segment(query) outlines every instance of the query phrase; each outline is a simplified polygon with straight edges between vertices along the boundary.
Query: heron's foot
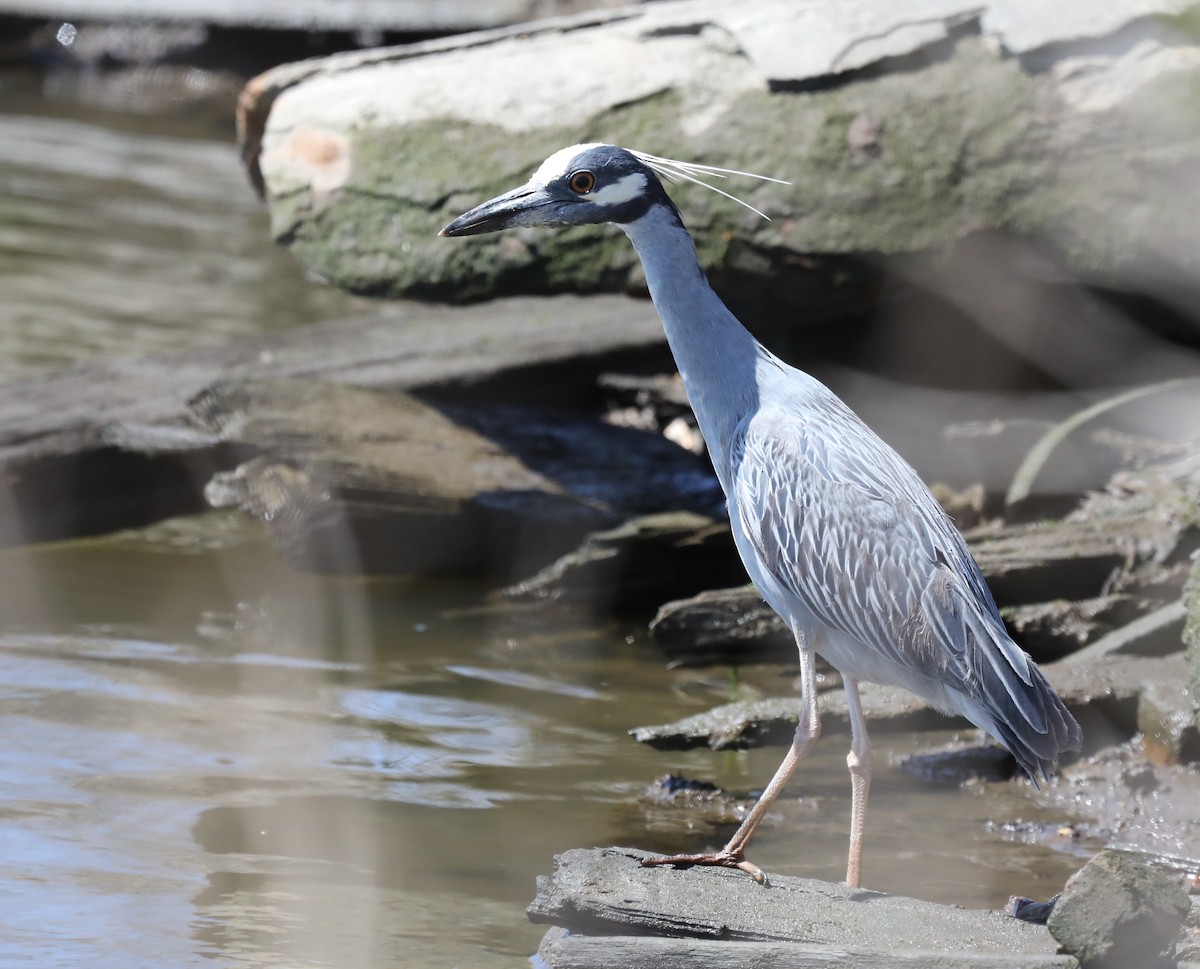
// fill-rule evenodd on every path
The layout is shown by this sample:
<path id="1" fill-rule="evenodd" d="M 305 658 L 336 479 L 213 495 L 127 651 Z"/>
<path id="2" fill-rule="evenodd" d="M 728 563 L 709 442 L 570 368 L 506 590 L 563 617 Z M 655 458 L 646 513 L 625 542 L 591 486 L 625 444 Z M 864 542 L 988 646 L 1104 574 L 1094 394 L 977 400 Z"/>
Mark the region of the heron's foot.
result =
<path id="1" fill-rule="evenodd" d="M 766 874 L 757 866 L 745 859 L 741 851 L 732 851 L 726 848 L 716 852 L 695 854 L 685 854 L 641 859 L 640 864 L 645 867 L 664 865 L 688 866 L 697 865 L 718 866 L 738 869 L 747 873 L 758 883 L 767 885 Z"/>

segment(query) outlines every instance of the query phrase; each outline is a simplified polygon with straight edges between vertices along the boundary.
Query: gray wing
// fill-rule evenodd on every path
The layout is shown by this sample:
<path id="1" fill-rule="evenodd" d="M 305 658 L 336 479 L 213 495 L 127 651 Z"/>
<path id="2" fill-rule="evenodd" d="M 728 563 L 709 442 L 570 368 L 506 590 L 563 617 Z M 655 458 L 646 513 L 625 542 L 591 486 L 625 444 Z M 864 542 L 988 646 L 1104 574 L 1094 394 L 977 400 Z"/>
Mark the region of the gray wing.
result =
<path id="1" fill-rule="evenodd" d="M 733 505 L 766 573 L 830 628 L 846 634 L 874 655 L 863 665 L 901 670 L 892 680 L 935 702 L 948 694 L 957 697 L 959 711 L 998 737 L 1031 775 L 1044 774 L 1062 750 L 1078 743 L 1078 727 L 1030 659 L 1008 636 L 987 586 L 963 539 L 914 471 L 833 395 L 816 399 L 819 406 L 783 411 L 760 410 L 739 425 L 729 456 Z"/>

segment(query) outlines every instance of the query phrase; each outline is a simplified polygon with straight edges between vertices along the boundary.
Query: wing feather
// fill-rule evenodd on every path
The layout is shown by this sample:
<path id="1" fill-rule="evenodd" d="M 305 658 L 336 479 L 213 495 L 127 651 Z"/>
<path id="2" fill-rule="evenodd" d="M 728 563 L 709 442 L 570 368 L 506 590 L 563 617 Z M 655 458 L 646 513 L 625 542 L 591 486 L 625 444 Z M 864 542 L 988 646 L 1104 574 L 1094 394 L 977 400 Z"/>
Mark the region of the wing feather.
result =
<path id="1" fill-rule="evenodd" d="M 831 393 L 813 406 L 758 410 L 741 423 L 730 446 L 728 476 L 732 509 L 770 582 L 785 590 L 824 625 L 856 641 L 865 652 L 861 669 L 894 671 L 890 680 L 936 702 L 950 696 L 957 710 L 1000 738 L 1032 775 L 1044 774 L 1062 750 L 1078 744 L 1079 729 L 1028 656 L 1009 638 L 987 585 L 960 534 L 910 467 Z"/>

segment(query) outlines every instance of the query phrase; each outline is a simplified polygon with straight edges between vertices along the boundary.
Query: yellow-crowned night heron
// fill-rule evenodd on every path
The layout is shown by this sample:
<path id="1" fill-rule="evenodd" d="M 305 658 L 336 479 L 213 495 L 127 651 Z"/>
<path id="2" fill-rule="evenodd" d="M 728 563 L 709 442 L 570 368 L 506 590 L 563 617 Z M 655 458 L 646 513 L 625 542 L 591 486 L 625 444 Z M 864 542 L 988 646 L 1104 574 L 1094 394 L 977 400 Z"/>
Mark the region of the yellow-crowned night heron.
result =
<path id="1" fill-rule="evenodd" d="M 704 169 L 607 145 L 593 144 L 569 147 L 550 156 L 525 185 L 474 208 L 444 227 L 442 236 L 465 236 L 517 226 L 566 226 L 614 222 L 627 233 L 643 263 L 647 283 L 727 501 L 735 544 L 758 591 L 790 626 L 799 647 L 803 710 L 791 748 L 757 803 L 728 843 L 718 852 L 645 859 L 644 864 L 714 864 L 737 867 L 763 882 L 763 872 L 743 856 L 752 833 L 820 732 L 813 654 L 819 652 L 843 677 L 851 726 L 852 816 L 846 882 L 858 887 L 871 750 L 857 685 L 860 680 L 903 686 L 943 711 L 958 713 L 999 739 L 1034 780 L 1047 775 L 1062 751 L 1080 746 L 1080 728 L 1032 661 L 1008 636 L 987 586 L 963 539 L 912 468 L 818 380 L 784 363 L 755 340 L 709 287 L 682 219 L 656 176 L 692 178 Z"/>

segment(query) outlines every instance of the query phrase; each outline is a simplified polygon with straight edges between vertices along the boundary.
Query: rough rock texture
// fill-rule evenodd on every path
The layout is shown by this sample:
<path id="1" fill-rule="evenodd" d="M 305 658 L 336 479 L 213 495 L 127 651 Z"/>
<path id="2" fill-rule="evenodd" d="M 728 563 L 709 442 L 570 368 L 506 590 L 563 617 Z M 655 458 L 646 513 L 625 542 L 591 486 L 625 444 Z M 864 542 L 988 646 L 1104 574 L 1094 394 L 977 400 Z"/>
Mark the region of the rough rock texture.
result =
<path id="1" fill-rule="evenodd" d="M 493 442 L 457 424 L 406 394 L 349 387 L 312 380 L 246 381 L 208 388 L 190 403 L 195 420 L 232 452 L 264 453 L 215 476 L 204 493 L 214 507 L 239 506 L 262 520 L 280 552 L 297 566 L 314 571 L 356 574 L 502 570 L 525 557 L 543 561 L 587 532 L 611 524 L 616 515 L 568 493 Z"/>
<path id="2" fill-rule="evenodd" d="M 521 182 L 552 151 L 575 142 L 602 139 L 691 160 L 761 171 L 792 182 L 745 190 L 774 220 L 764 223 L 715 196 L 690 190 L 684 206 L 706 268 L 779 289 L 776 272 L 804 254 L 887 253 L 937 247 L 983 227 L 1050 237 L 1078 266 L 1130 279 L 1183 281 L 1197 268 L 1196 224 L 1182 205 L 1200 150 L 1200 124 L 1190 109 L 1200 77 L 1200 52 L 1177 17 L 1191 6 L 1184 0 L 1112 3 L 1100 13 L 1086 0 L 1060 3 L 1051 11 L 1016 0 L 922 0 L 916 3 L 685 0 L 441 41 L 286 66 L 252 81 L 242 101 L 243 150 L 254 180 L 266 188 L 275 234 L 321 275 L 352 291 L 468 298 L 507 290 L 593 290 L 638 287 L 640 275 L 627 242 L 604 230 L 557 233 L 522 232 L 452 243 L 435 238 L 436 229 L 466 207 Z"/>
<path id="3" fill-rule="evenodd" d="M 1078 962 L 1072 956 L 1058 955 L 954 953 L 922 949 L 880 949 L 857 945 L 827 945 L 810 943 L 743 942 L 628 936 L 583 936 L 552 928 L 545 936 L 537 953 L 543 964 L 553 969 L 749 969 L 937 969 L 1078 969 Z"/>
<path id="4" fill-rule="evenodd" d="M 538 895 L 527 911 L 532 921 L 566 928 L 581 936 L 668 936 L 725 943 L 756 941 L 815 943 L 880 951 L 921 948 L 975 956 L 1004 954 L 1049 957 L 1054 953 L 1054 942 L 1045 928 L 1012 919 L 998 912 L 969 910 L 801 878 L 775 876 L 766 888 L 737 871 L 715 868 L 644 868 L 637 861 L 648 853 L 620 848 L 568 851 L 556 857 L 554 875 L 538 878 Z M 1071 966 L 1073 961 L 1050 961 L 1031 965 Z M 833 962 L 828 965 L 862 965 Z"/>
<path id="5" fill-rule="evenodd" d="M 1021 773 L 1011 755 L 1001 746 L 994 744 L 980 744 L 970 745 L 959 742 L 938 749 L 925 751 L 902 758 L 897 764 L 902 770 L 924 780 L 942 785 L 961 785 L 975 780 L 992 782 L 1007 780 Z"/>
<path id="6" fill-rule="evenodd" d="M 1086 967 L 1150 967 L 1162 964 L 1159 956 L 1172 946 L 1190 909 L 1190 904 L 1180 876 L 1151 866 L 1141 859 L 1107 850 L 1097 855 L 1069 880 L 1048 922 L 1048 928 L 1055 938 Z"/>
<path id="7" fill-rule="evenodd" d="M 1191 554 L 1200 544 L 1200 476 L 1194 468 L 1171 465 L 1118 476 L 1106 491 L 1088 496 L 1080 507 L 1063 519 L 1011 525 L 990 524 L 967 532 L 967 540 L 1017 639 L 1040 663 L 1069 655 L 1074 664 L 1110 655 L 1165 655 L 1178 652 L 1185 611 L 1179 597 Z M 651 635 L 673 662 L 682 663 L 792 661 L 795 649 L 789 632 L 752 587 L 741 585 L 663 604 L 651 626 Z"/>
<path id="8" fill-rule="evenodd" d="M 791 742 L 801 709 L 800 697 L 796 696 L 734 702 L 667 724 L 634 728 L 630 733 L 635 739 L 661 750 L 683 750 L 703 746 L 720 750 L 787 744 Z M 913 694 L 899 688 L 863 683 L 860 690 L 863 708 L 873 732 L 885 733 L 891 730 L 939 729 L 955 724 L 964 725 L 965 721 L 948 719 L 930 708 Z M 822 693 L 819 700 L 823 734 L 849 734 L 850 726 L 844 691 L 832 689 Z"/>
<path id="9" fill-rule="evenodd" d="M 1188 615 L 1183 635 L 1189 669 L 1189 685 L 1196 727 L 1200 730 L 1200 557 L 1196 558 L 1184 591 L 1184 601 Z"/>
<path id="10" fill-rule="evenodd" d="M 706 590 L 691 598 L 666 602 L 659 609 L 649 627 L 651 638 L 669 659 L 681 665 L 702 665 L 712 663 L 728 663 L 734 665 L 765 661 L 796 662 L 796 641 L 779 617 L 763 600 L 761 594 L 751 585 L 742 585 L 734 588 Z"/>

